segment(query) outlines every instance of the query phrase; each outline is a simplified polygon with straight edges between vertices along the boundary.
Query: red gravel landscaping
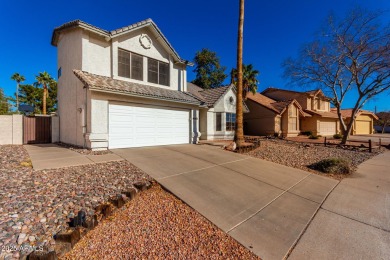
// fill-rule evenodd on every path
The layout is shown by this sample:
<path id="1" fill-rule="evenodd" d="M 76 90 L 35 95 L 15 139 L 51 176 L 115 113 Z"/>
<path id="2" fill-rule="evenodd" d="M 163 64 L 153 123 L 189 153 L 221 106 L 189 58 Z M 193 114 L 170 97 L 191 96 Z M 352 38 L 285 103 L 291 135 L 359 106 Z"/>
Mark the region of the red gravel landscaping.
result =
<path id="1" fill-rule="evenodd" d="M 116 211 L 112 216 L 101 223 L 78 242 L 72 251 L 65 255 L 62 259 L 165 259 L 260 259 L 228 235 L 215 226 L 194 210 L 169 193 L 165 191 L 158 185 L 154 185 L 151 189 L 143 192 L 124 207 Z"/>

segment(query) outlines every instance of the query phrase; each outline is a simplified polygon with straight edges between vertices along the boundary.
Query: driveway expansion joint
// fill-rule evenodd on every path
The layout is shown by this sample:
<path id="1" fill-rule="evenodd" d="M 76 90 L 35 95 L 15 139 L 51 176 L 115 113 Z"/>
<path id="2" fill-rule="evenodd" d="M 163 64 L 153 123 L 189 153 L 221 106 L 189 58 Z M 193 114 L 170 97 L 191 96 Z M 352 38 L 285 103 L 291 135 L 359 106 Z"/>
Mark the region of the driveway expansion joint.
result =
<path id="1" fill-rule="evenodd" d="M 322 207 L 322 203 L 321 205 L 321 209 L 330 213 L 346 218 L 360 223 L 374 228 L 382 231 L 389 232 L 390 234 L 390 230 L 388 229 L 383 228 L 372 225 L 373 224 L 366 223 L 362 221 L 352 218 L 336 212 L 326 209 Z"/>
<path id="2" fill-rule="evenodd" d="M 279 198 L 286 193 L 291 189 L 300 183 L 311 175 L 311 173 L 310 173 L 304 177 L 296 183 L 284 191 L 264 206 L 254 213 L 247 218 L 237 224 L 225 232 L 228 233 L 229 233 L 242 224 L 246 222 L 252 218 L 264 209 L 270 205 Z"/>

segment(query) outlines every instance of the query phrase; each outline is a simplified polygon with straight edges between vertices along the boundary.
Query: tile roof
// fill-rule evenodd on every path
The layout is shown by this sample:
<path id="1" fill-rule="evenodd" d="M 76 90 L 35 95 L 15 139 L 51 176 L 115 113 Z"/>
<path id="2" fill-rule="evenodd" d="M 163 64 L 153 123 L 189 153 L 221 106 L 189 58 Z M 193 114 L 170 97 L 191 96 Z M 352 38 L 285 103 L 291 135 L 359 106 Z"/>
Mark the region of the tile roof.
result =
<path id="1" fill-rule="evenodd" d="M 282 89 L 270 87 L 261 92 L 261 94 L 265 95 L 277 100 L 285 100 L 287 94 L 289 99 L 298 99 L 302 97 L 312 96 L 318 94 L 316 93 L 321 93 L 323 94 L 321 90 L 319 89 L 312 90 L 304 92 Z M 328 98 L 324 94 L 325 98 L 330 99 Z"/>
<path id="2" fill-rule="evenodd" d="M 222 86 L 210 89 L 203 89 L 196 85 L 188 81 L 187 86 L 187 91 L 197 98 L 201 100 L 207 107 L 213 107 L 231 88 L 235 93 L 235 87 L 233 84 L 225 86 Z M 249 112 L 249 109 L 245 103 L 246 102 L 243 102 L 244 110 L 244 112 Z"/>
<path id="3" fill-rule="evenodd" d="M 352 114 L 353 109 L 342 109 L 341 112 L 342 117 L 347 118 L 349 118 L 353 115 Z M 367 114 L 372 115 L 375 119 L 379 119 L 378 118 L 373 112 L 365 110 L 358 110 L 360 111 L 356 114 L 358 115 L 363 114 Z M 331 108 L 331 112 L 336 114 L 337 116 L 337 109 L 335 108 Z"/>
<path id="4" fill-rule="evenodd" d="M 117 29 L 110 31 L 105 30 L 80 20 L 74 20 L 66 23 L 54 29 L 53 31 L 51 43 L 52 45 L 56 46 L 60 32 L 64 30 L 73 28 L 77 28 L 77 27 L 86 29 L 102 35 L 108 37 L 112 38 L 141 27 L 150 25 L 154 28 L 161 38 L 167 45 L 168 47 L 181 63 L 192 64 L 185 60 L 181 59 L 176 51 L 152 19 L 148 18 L 139 22 Z"/>
<path id="5" fill-rule="evenodd" d="M 192 95 L 184 92 L 157 87 L 150 86 L 121 80 L 117 80 L 110 77 L 103 76 L 97 75 L 82 71 L 78 70 L 73 70 L 74 74 L 89 88 L 95 90 L 107 91 L 115 93 L 125 93 L 133 96 L 163 100 L 182 103 L 187 103 L 197 105 L 201 105 L 201 101 Z"/>
<path id="6" fill-rule="evenodd" d="M 248 93 L 247 98 L 279 114 L 282 114 L 287 108 L 291 103 L 295 103 L 298 108 L 300 113 L 305 117 L 311 117 L 311 115 L 306 113 L 302 110 L 302 108 L 298 102 L 295 99 L 289 100 L 276 101 L 259 93 L 254 94 L 252 93 Z"/>
<path id="7" fill-rule="evenodd" d="M 314 115 L 315 115 L 326 118 L 333 118 L 338 119 L 337 113 L 336 115 L 334 112 L 328 111 L 317 111 L 305 109 L 304 111 L 309 114 Z"/>
<path id="8" fill-rule="evenodd" d="M 259 93 L 254 94 L 252 93 L 248 93 L 247 95 L 247 99 L 251 100 L 277 113 L 280 113 L 280 110 L 273 105 L 271 104 L 276 103 L 276 101 L 263 95 Z"/>
<path id="9" fill-rule="evenodd" d="M 197 92 L 204 98 L 204 100 L 207 106 L 211 107 L 215 105 L 219 99 L 233 86 L 229 85 L 231 86 L 222 86 L 214 88 L 202 90 Z"/>

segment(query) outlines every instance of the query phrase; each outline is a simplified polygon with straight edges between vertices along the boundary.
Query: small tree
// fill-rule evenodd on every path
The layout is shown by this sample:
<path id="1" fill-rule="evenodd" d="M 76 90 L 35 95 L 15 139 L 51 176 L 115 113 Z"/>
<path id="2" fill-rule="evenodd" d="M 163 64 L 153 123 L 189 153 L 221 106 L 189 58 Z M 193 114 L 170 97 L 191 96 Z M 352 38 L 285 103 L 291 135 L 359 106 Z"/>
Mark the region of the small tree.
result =
<path id="1" fill-rule="evenodd" d="M 12 80 L 16 81 L 17 84 L 16 89 L 16 110 L 18 113 L 19 109 L 19 99 L 18 95 L 19 89 L 19 84 L 24 81 L 25 81 L 25 77 L 24 76 L 19 74 L 20 73 L 14 73 L 11 77 Z"/>
<path id="2" fill-rule="evenodd" d="M 0 115 L 4 115 L 9 113 L 10 111 L 10 105 L 8 101 L 8 98 L 5 96 L 4 91 L 1 87 L 0 90 Z"/>
<path id="3" fill-rule="evenodd" d="M 257 78 L 259 74 L 259 71 L 254 69 L 253 65 L 251 64 L 247 65 L 243 64 L 243 99 L 246 100 L 247 94 L 251 91 L 254 95 L 257 91 L 259 82 Z M 231 73 L 231 83 L 237 85 L 237 70 L 232 68 Z"/>
<path id="4" fill-rule="evenodd" d="M 54 79 L 46 72 L 42 72 L 38 74 L 40 75 L 35 76 L 37 81 L 33 84 L 36 86 L 40 86 L 43 88 L 42 101 L 42 114 L 45 115 L 47 114 L 47 106 L 48 90 L 48 86 L 53 83 Z"/>
<path id="5" fill-rule="evenodd" d="M 364 10 L 357 8 L 352 11 L 342 20 L 337 19 L 333 16 L 329 17 L 327 25 L 320 36 L 312 42 L 305 45 L 297 59 L 289 59 L 284 63 L 286 75 L 301 86 L 306 84 L 318 86 L 331 95 L 332 102 L 337 109 L 337 113 L 341 124 L 343 135 L 342 144 L 347 141 L 358 112 L 367 101 L 390 88 L 390 26 L 382 27 L 380 21 L 381 13 Z M 352 112 L 352 119 L 347 125 L 342 117 L 341 112 L 342 103 L 352 90 L 357 93 Z"/>
<path id="6" fill-rule="evenodd" d="M 213 88 L 221 86 L 223 82 L 227 77 L 225 73 L 226 67 L 220 65 L 220 61 L 218 56 L 217 56 L 216 52 L 213 52 L 208 49 L 203 48 L 202 50 L 197 52 L 194 59 L 195 67 L 194 71 L 196 74 L 196 78 L 191 82 L 202 88 L 206 89 Z"/>
<path id="7" fill-rule="evenodd" d="M 236 111 L 236 124 L 235 135 L 234 140 L 239 148 L 244 142 L 243 121 L 243 40 L 244 18 L 244 0 L 239 0 L 239 15 L 238 26 L 237 49 L 237 82 L 236 86 L 237 88 Z"/>
<path id="8" fill-rule="evenodd" d="M 386 125 L 387 127 L 390 123 L 390 111 L 386 112 L 380 112 L 375 115 L 377 115 L 379 119 L 376 123 L 380 126 L 382 127 L 382 129 L 381 133 L 383 134 L 385 131 Z"/>

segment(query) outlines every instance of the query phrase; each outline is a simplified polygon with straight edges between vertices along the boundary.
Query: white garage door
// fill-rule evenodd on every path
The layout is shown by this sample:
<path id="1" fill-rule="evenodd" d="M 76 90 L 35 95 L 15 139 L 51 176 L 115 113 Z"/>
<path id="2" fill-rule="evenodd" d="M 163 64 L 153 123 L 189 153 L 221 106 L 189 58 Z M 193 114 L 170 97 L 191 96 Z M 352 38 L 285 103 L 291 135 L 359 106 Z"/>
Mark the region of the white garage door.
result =
<path id="1" fill-rule="evenodd" d="M 117 148 L 138 147 L 146 146 L 163 145 L 189 143 L 189 110 L 181 110 L 159 107 L 131 105 L 125 105 L 109 104 L 109 149 Z"/>
<path id="2" fill-rule="evenodd" d="M 336 134 L 336 122 L 334 121 L 321 121 L 320 124 L 320 135 L 326 136 L 330 136 Z"/>

